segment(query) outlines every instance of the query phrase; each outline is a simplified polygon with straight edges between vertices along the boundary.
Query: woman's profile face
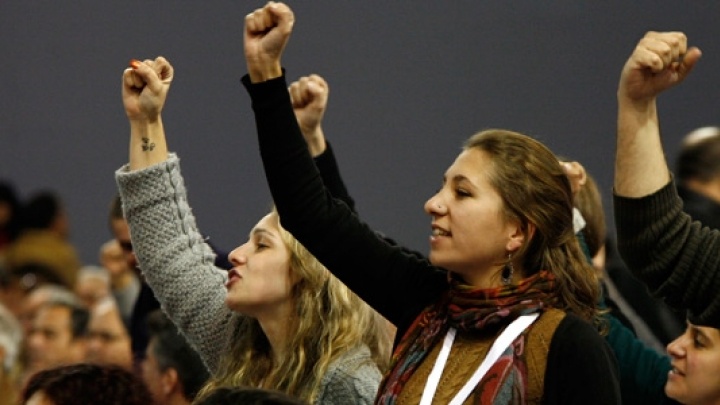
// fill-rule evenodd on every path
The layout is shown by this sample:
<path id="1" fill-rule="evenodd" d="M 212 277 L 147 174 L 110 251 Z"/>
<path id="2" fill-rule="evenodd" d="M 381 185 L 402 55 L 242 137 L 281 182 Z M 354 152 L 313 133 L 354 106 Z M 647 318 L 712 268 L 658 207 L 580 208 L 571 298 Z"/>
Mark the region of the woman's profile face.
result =
<path id="1" fill-rule="evenodd" d="M 476 148 L 472 148 L 462 152 L 446 172 L 443 181 L 442 188 L 425 203 L 425 211 L 432 216 L 432 233 L 430 239 L 430 261 L 435 265 L 443 267 L 460 275 L 471 285 L 482 286 L 491 270 L 501 268 L 508 252 L 517 249 L 513 239 L 517 234 L 518 226 L 507 219 L 503 212 L 503 201 L 498 192 L 491 186 L 487 173 L 492 169 L 492 160 L 486 152 Z"/>
<path id="2" fill-rule="evenodd" d="M 270 314 L 283 307 L 289 307 L 291 300 L 291 289 L 293 284 L 290 274 L 290 252 L 281 239 L 277 215 L 269 214 L 258 222 L 251 232 L 247 242 L 233 250 L 229 255 L 229 260 L 233 266 L 229 273 L 229 279 L 226 285 L 227 289 L 226 304 L 231 309 L 256 318 L 264 314 Z"/>
<path id="3" fill-rule="evenodd" d="M 672 342 L 667 347 L 667 352 L 671 358 L 672 369 L 668 375 L 665 391 L 668 396 L 686 405 L 705 404 L 720 404 L 720 330 L 710 327 L 701 327 L 689 323 L 685 333 Z"/>

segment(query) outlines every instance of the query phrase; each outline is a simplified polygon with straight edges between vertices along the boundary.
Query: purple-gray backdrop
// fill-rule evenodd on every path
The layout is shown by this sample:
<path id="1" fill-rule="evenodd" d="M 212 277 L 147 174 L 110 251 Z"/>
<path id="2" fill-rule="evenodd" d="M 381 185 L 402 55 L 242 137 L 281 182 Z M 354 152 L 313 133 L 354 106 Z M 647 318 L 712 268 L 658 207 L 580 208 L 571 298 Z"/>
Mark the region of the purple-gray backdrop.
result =
<path id="1" fill-rule="evenodd" d="M 291 1 L 298 22 L 284 59 L 290 79 L 313 72 L 324 75 L 332 88 L 325 126 L 361 215 L 374 226 L 410 246 L 425 252 L 430 224 L 421 207 L 437 186 L 464 139 L 481 128 L 504 127 L 534 135 L 560 154 L 580 160 L 597 177 L 609 205 L 614 154 L 615 92 L 619 69 L 646 30 L 683 30 L 705 53 L 692 78 L 663 97 L 660 107 L 665 141 L 672 159 L 680 136 L 696 126 L 719 123 L 716 97 L 720 84 L 720 2 L 652 0 L 628 1 L 363 1 Z M 264 3 L 257 1 L 34 1 L 4 0 L 0 2 L 0 177 L 14 182 L 24 198 L 40 188 L 54 188 L 64 197 L 71 217 L 72 237 L 86 262 L 95 262 L 99 245 L 110 237 L 106 224 L 108 204 L 115 191 L 113 171 L 126 161 L 128 128 L 120 101 L 120 76 L 129 59 L 164 55 L 175 65 L 176 75 L 164 115 L 171 150 L 180 153 L 193 207 L 202 231 L 226 250 L 237 245 L 271 204 L 259 161 L 249 100 L 238 82 L 245 69 L 242 57 L 242 27 L 244 15 Z"/>

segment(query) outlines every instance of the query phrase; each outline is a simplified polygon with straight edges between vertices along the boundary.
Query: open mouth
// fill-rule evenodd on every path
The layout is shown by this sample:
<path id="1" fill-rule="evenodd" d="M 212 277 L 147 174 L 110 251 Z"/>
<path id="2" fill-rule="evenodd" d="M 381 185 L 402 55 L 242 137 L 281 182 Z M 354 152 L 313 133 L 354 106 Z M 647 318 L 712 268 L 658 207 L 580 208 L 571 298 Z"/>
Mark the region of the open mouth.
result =
<path id="1" fill-rule="evenodd" d="M 229 288 L 233 283 L 241 278 L 241 277 L 238 271 L 234 269 L 233 269 L 228 272 L 228 280 L 226 283 L 226 288 Z"/>

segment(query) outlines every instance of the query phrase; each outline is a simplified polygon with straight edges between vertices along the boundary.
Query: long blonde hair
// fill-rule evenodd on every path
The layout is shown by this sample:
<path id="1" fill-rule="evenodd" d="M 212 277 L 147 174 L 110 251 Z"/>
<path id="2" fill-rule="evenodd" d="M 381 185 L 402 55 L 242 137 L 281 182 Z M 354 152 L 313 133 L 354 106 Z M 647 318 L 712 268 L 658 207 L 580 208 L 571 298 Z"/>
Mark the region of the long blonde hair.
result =
<path id="1" fill-rule="evenodd" d="M 281 239 L 290 252 L 290 276 L 297 281 L 291 292 L 296 310 L 287 341 L 286 357 L 279 364 L 274 361 L 269 342 L 256 319 L 242 316 L 236 324 L 230 348 L 222 357 L 218 372 L 213 375 L 197 397 L 202 397 L 216 387 L 241 385 L 278 390 L 308 402 L 312 403 L 318 394 L 321 381 L 331 363 L 348 350 L 363 344 L 368 346 L 379 369 L 383 372 L 389 361 L 391 343 L 385 320 L 335 277 L 288 232 L 278 222 Z M 271 215 L 278 216 L 274 210 Z"/>
<path id="2" fill-rule="evenodd" d="M 516 255 L 522 258 L 525 278 L 541 270 L 547 270 L 555 276 L 557 285 L 556 292 L 548 304 L 575 314 L 591 322 L 601 325 L 597 305 L 600 293 L 599 280 L 580 247 L 573 230 L 573 198 L 569 182 L 556 156 L 541 143 L 525 135 L 507 130 L 489 129 L 476 134 L 465 142 L 465 149 L 477 148 L 488 154 L 492 160 L 492 167 L 488 174 L 491 184 L 502 197 L 504 213 L 508 219 L 519 221 L 525 228 L 531 223 L 535 229 L 530 241 L 524 245 Z"/>

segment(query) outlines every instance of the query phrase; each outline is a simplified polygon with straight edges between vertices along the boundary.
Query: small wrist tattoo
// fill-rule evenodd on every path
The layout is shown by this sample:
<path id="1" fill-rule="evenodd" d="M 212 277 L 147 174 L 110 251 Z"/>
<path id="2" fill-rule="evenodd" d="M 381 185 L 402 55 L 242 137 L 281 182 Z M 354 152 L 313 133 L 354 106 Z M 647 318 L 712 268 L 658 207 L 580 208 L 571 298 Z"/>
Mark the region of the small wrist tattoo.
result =
<path id="1" fill-rule="evenodd" d="M 142 150 L 145 151 L 151 151 L 154 149 L 155 145 L 155 144 L 150 142 L 149 138 L 142 138 Z"/>

